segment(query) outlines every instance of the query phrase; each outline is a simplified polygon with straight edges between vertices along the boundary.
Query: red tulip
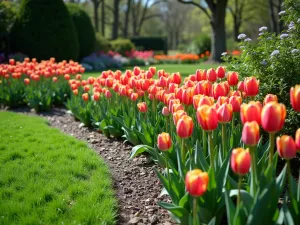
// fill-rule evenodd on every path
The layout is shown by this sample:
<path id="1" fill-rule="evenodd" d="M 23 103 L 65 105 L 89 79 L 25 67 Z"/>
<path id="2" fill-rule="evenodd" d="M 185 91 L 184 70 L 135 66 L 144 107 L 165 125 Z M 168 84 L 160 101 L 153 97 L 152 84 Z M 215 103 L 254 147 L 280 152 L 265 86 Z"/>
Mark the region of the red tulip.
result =
<path id="1" fill-rule="evenodd" d="M 245 88 L 244 90 L 244 81 L 240 81 L 238 84 L 238 89 L 240 92 L 244 92 Z"/>
<path id="2" fill-rule="evenodd" d="M 130 98 L 132 101 L 136 101 L 137 100 L 139 96 L 138 93 L 131 93 Z"/>
<path id="3" fill-rule="evenodd" d="M 168 108 L 169 107 L 164 106 L 162 110 L 162 115 L 167 116 L 171 113 L 170 112 Z"/>
<path id="4" fill-rule="evenodd" d="M 139 67 L 134 67 L 133 72 L 134 72 L 134 76 L 135 74 L 136 76 L 140 74 L 141 71 Z"/>
<path id="5" fill-rule="evenodd" d="M 224 78 L 225 76 L 225 68 L 220 66 L 216 69 L 217 77 L 220 78 Z"/>
<path id="6" fill-rule="evenodd" d="M 245 103 L 241 105 L 240 112 L 241 120 L 243 124 L 246 122 L 256 121 L 260 126 L 261 122 L 261 115 L 262 107 L 261 103 L 257 101 L 257 102 L 252 101 L 247 104 L 245 104 Z"/>
<path id="7" fill-rule="evenodd" d="M 198 197 L 204 194 L 206 191 L 208 187 L 209 178 L 207 172 L 201 172 L 203 171 L 199 169 L 195 169 L 188 172 L 187 173 L 185 179 L 186 190 L 191 196 Z"/>
<path id="8" fill-rule="evenodd" d="M 180 138 L 187 138 L 191 136 L 193 131 L 194 126 L 192 118 L 186 115 L 183 115 L 179 120 L 177 123 L 176 128 L 177 133 Z"/>
<path id="9" fill-rule="evenodd" d="M 239 175 L 244 175 L 248 173 L 251 165 L 251 157 L 248 149 L 238 148 L 234 149 L 233 149 L 231 157 L 231 167 L 234 173 L 238 174 Z"/>
<path id="10" fill-rule="evenodd" d="M 90 85 L 85 85 L 84 87 L 84 91 L 87 92 L 90 90 Z"/>
<path id="11" fill-rule="evenodd" d="M 233 109 L 233 112 L 240 112 L 240 107 L 242 103 L 242 98 L 238 96 L 231 96 L 229 99 L 229 104 L 231 104 Z"/>
<path id="12" fill-rule="evenodd" d="M 228 84 L 231 86 L 236 86 L 238 83 L 238 73 L 236 72 L 229 72 L 227 78 Z"/>
<path id="13" fill-rule="evenodd" d="M 160 134 L 159 133 L 157 140 L 157 145 L 158 149 L 162 151 L 166 151 L 170 149 L 172 144 L 171 138 L 169 134 L 164 132 Z"/>
<path id="14" fill-rule="evenodd" d="M 199 70 L 199 68 L 196 72 L 196 80 L 199 81 L 206 80 L 206 72 L 202 71 L 204 70 Z"/>
<path id="15" fill-rule="evenodd" d="M 217 75 L 216 71 L 212 68 L 210 69 L 208 69 L 207 72 L 207 80 L 209 80 L 211 82 L 215 82 L 217 79 Z"/>
<path id="16" fill-rule="evenodd" d="M 173 121 L 175 126 L 176 126 L 179 120 L 182 116 L 187 115 L 185 111 L 183 110 L 179 110 L 173 113 Z"/>
<path id="17" fill-rule="evenodd" d="M 290 91 L 290 101 L 292 106 L 295 111 L 300 112 L 300 85 L 296 85 L 296 86 L 291 88 Z"/>
<path id="18" fill-rule="evenodd" d="M 296 157 L 296 151 L 297 151 L 295 142 L 292 137 L 291 137 L 287 135 L 284 135 L 280 137 L 277 137 L 276 141 L 277 149 L 278 153 L 280 157 L 288 160 L 293 158 Z"/>
<path id="19" fill-rule="evenodd" d="M 146 113 L 148 109 L 148 108 L 145 102 L 141 102 L 137 104 L 138 110 L 143 113 Z"/>
<path id="20" fill-rule="evenodd" d="M 193 93 L 192 92 L 190 89 L 184 89 L 182 93 L 182 97 L 181 99 L 183 104 L 189 105 L 192 104 Z"/>
<path id="21" fill-rule="evenodd" d="M 30 83 L 30 79 L 29 78 L 25 78 L 24 80 L 24 84 L 27 85 L 31 84 Z"/>
<path id="22" fill-rule="evenodd" d="M 221 96 L 226 96 L 227 94 L 225 87 L 222 83 L 214 83 L 213 88 L 213 95 L 215 99 L 217 99 Z"/>
<path id="23" fill-rule="evenodd" d="M 199 107 L 203 105 L 213 106 L 214 102 L 214 98 L 207 96 L 203 95 L 198 104 L 198 108 Z"/>
<path id="24" fill-rule="evenodd" d="M 107 98 L 111 98 L 112 96 L 111 92 L 109 90 L 105 90 L 105 97 Z"/>
<path id="25" fill-rule="evenodd" d="M 202 129 L 206 131 L 210 131 L 215 130 L 218 126 L 218 117 L 216 109 L 212 106 L 204 105 L 200 106 L 199 106 L 196 113 L 198 123 L 202 128 Z"/>
<path id="26" fill-rule="evenodd" d="M 58 81 L 58 78 L 57 77 L 53 77 L 52 80 L 54 83 Z"/>
<path id="27" fill-rule="evenodd" d="M 257 95 L 259 91 L 259 81 L 254 77 L 247 77 L 246 79 L 245 77 L 244 84 L 244 90 L 247 96 L 248 96 L 252 97 Z"/>
<path id="28" fill-rule="evenodd" d="M 286 114 L 286 109 L 285 105 L 277 103 L 278 102 L 270 102 L 263 107 L 261 114 L 261 124 L 264 130 L 268 132 L 269 133 L 275 133 L 282 129 L 282 128 L 284 125 Z"/>
<path id="29" fill-rule="evenodd" d="M 255 121 L 251 121 L 253 122 L 245 122 L 244 126 L 243 127 L 242 136 L 242 140 L 246 145 L 253 146 L 257 145 L 259 141 L 260 136 L 259 127 L 258 123 Z"/>
<path id="30" fill-rule="evenodd" d="M 84 93 L 82 96 L 82 98 L 84 101 L 88 101 L 89 99 L 89 94 L 88 93 Z"/>
<path id="31" fill-rule="evenodd" d="M 220 123 L 227 123 L 231 121 L 233 114 L 232 105 L 230 104 L 225 103 L 221 105 L 217 110 L 218 119 Z"/>
<path id="32" fill-rule="evenodd" d="M 297 150 L 300 151 L 300 128 L 298 128 L 295 135 L 295 142 Z"/>
<path id="33" fill-rule="evenodd" d="M 97 93 L 94 93 L 93 97 L 94 101 L 98 101 L 100 97 L 100 93 L 96 92 Z"/>
<path id="34" fill-rule="evenodd" d="M 276 95 L 271 94 L 267 94 L 264 99 L 264 100 L 263 104 L 266 105 L 268 103 L 273 101 L 278 102 L 278 99 Z"/>
<path id="35" fill-rule="evenodd" d="M 70 75 L 69 74 L 65 74 L 64 76 L 65 80 L 70 80 Z"/>

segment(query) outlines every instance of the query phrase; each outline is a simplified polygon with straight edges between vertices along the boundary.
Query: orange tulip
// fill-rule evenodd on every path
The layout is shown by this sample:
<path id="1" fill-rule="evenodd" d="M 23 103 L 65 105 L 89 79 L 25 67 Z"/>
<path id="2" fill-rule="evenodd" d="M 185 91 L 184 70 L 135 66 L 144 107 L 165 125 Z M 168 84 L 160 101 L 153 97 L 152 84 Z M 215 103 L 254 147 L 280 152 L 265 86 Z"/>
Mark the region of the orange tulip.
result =
<path id="1" fill-rule="evenodd" d="M 229 104 L 231 104 L 233 109 L 233 112 L 240 112 L 240 108 L 242 103 L 242 98 L 238 96 L 231 96 L 229 99 Z"/>
<path id="2" fill-rule="evenodd" d="M 244 90 L 246 94 L 246 96 L 248 96 L 252 97 L 257 95 L 259 91 L 259 81 L 254 77 L 247 77 L 246 79 L 245 77 L 244 84 Z"/>
<path id="3" fill-rule="evenodd" d="M 290 101 L 292 106 L 295 111 L 300 112 L 300 85 L 296 85 L 296 86 L 291 88 L 290 91 Z"/>
<path id="4" fill-rule="evenodd" d="M 248 173 L 251 165 L 251 156 L 248 149 L 238 148 L 234 149 L 233 149 L 231 157 L 231 167 L 234 173 L 238 174 L 239 175 L 244 175 Z"/>
<path id="5" fill-rule="evenodd" d="M 202 129 L 206 131 L 210 131 L 215 130 L 218 126 L 218 115 L 216 109 L 212 106 L 204 105 L 197 107 L 196 117 L 197 115 L 197 120 Z"/>
<path id="6" fill-rule="evenodd" d="M 89 99 L 89 94 L 88 93 L 84 93 L 82 96 L 82 98 L 84 101 L 88 101 Z"/>
<path id="7" fill-rule="evenodd" d="M 166 151 L 170 149 L 172 144 L 171 138 L 169 134 L 170 133 L 166 133 L 164 132 L 160 134 L 159 133 L 157 140 L 157 145 L 158 149 L 162 151 Z"/>
<path id="8" fill-rule="evenodd" d="M 24 84 L 27 85 L 31 84 L 30 83 L 30 79 L 29 78 L 25 78 L 24 80 Z"/>
<path id="9" fill-rule="evenodd" d="M 138 110 L 143 113 L 146 113 L 148 109 L 146 103 L 145 102 L 141 102 L 137 104 Z"/>
<path id="10" fill-rule="evenodd" d="M 241 120 L 243 124 L 246 122 L 256 121 L 260 126 L 261 122 L 261 116 L 262 106 L 260 102 L 258 101 L 256 102 L 252 101 L 247 104 L 245 104 L 245 103 L 241 105 L 240 112 Z"/>
<path id="11" fill-rule="evenodd" d="M 174 113 L 177 111 L 181 110 L 185 110 L 184 109 L 183 105 L 179 104 L 174 104 L 173 103 L 171 112 Z"/>
<path id="12" fill-rule="evenodd" d="M 177 135 L 181 138 L 187 138 L 191 136 L 193 131 L 194 125 L 192 118 L 186 115 L 183 115 L 179 120 L 177 123 L 176 127 Z"/>
<path id="13" fill-rule="evenodd" d="M 188 172 L 187 173 L 185 179 L 185 184 L 187 192 L 192 196 L 197 197 L 198 197 L 202 195 L 206 192 L 208 185 L 209 180 L 208 173 L 206 172 L 201 172 L 203 171 L 199 169 L 195 169 Z"/>
<path id="14" fill-rule="evenodd" d="M 257 122 L 256 121 L 252 121 L 250 122 L 245 122 L 244 126 L 243 127 L 242 136 L 242 140 L 246 145 L 253 146 L 257 145 L 259 141 L 260 135 L 259 131 L 259 126 Z"/>
<path id="15" fill-rule="evenodd" d="M 207 80 L 209 80 L 211 82 L 215 82 L 217 79 L 217 75 L 216 71 L 212 68 L 210 69 L 208 69 L 207 72 Z"/>
<path id="16" fill-rule="evenodd" d="M 170 112 L 168 108 L 169 107 L 164 106 L 162 110 L 162 115 L 167 116 L 171 113 Z"/>
<path id="17" fill-rule="evenodd" d="M 295 135 L 295 142 L 297 150 L 300 151 L 300 128 L 298 128 Z"/>
<path id="18" fill-rule="evenodd" d="M 261 124 L 264 130 L 268 132 L 269 133 L 275 133 L 282 129 L 282 128 L 284 125 L 286 114 L 286 109 L 285 105 L 277 103 L 278 102 L 270 102 L 263 107 L 261 114 Z"/>
<path id="19" fill-rule="evenodd" d="M 220 123 L 227 123 L 231 121 L 233 115 L 233 111 L 232 106 L 233 105 L 225 103 L 221 105 L 217 110 L 218 119 Z"/>
<path id="20" fill-rule="evenodd" d="M 268 103 L 273 101 L 278 102 L 278 99 L 276 95 L 271 94 L 267 94 L 264 99 L 264 100 L 263 104 L 266 105 Z"/>
<path id="21" fill-rule="evenodd" d="M 220 78 L 224 78 L 225 76 L 225 68 L 220 66 L 216 69 L 217 77 Z"/>
<path id="22" fill-rule="evenodd" d="M 178 99 L 171 99 L 168 104 L 169 110 L 170 111 L 173 113 L 172 111 L 174 103 L 175 104 L 180 104 L 180 100 Z"/>
<path id="23" fill-rule="evenodd" d="M 193 105 L 196 110 L 198 107 L 199 102 L 203 95 L 197 94 L 199 95 L 194 95 L 193 98 Z"/>
<path id="24" fill-rule="evenodd" d="M 229 72 L 227 78 L 228 84 L 231 86 L 236 86 L 238 83 L 238 73 L 236 72 Z"/>
<path id="25" fill-rule="evenodd" d="M 183 110 L 179 110 L 173 113 L 173 121 L 175 126 L 176 126 L 179 120 L 183 115 L 187 115 L 187 113 Z"/>
<path id="26" fill-rule="evenodd" d="M 288 160 L 293 158 L 296 157 L 296 151 L 297 151 L 295 142 L 292 137 L 287 135 L 284 135 L 280 137 L 277 137 L 276 141 L 277 149 L 278 153 L 280 157 Z"/>

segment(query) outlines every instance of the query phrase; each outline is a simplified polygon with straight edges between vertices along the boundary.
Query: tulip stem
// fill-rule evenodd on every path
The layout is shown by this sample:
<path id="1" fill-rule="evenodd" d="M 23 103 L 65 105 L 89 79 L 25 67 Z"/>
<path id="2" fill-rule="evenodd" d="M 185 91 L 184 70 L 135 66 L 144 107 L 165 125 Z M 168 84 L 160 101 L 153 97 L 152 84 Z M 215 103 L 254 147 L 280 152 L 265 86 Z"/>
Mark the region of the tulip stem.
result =
<path id="1" fill-rule="evenodd" d="M 223 151 L 223 158 L 225 158 L 226 152 L 227 154 L 226 145 L 226 124 L 223 123 L 222 126 L 222 145 L 223 149 L 222 147 Z"/>
<path id="2" fill-rule="evenodd" d="M 269 143 L 270 141 L 269 146 L 269 166 L 272 167 L 273 160 L 274 150 L 275 134 L 273 133 L 269 133 Z"/>
<path id="3" fill-rule="evenodd" d="M 210 155 L 210 160 L 211 168 L 214 169 L 214 146 L 212 136 L 212 132 L 208 132 L 209 141 L 210 147 L 210 153 L 209 151 Z"/>
<path id="4" fill-rule="evenodd" d="M 242 177 L 243 176 L 239 175 L 238 182 L 238 189 L 237 204 L 238 209 L 241 201 L 241 191 L 242 181 Z"/>
<path id="5" fill-rule="evenodd" d="M 291 182 L 292 176 L 291 171 L 290 160 L 287 160 L 287 167 L 288 173 L 287 177 L 288 181 L 289 193 L 291 199 L 292 197 L 292 186 Z"/>
<path id="6" fill-rule="evenodd" d="M 253 197 L 254 197 L 256 193 L 257 183 L 257 176 L 256 159 L 256 146 L 252 147 L 250 147 L 251 161 L 251 179 L 253 187 Z"/>
<path id="7" fill-rule="evenodd" d="M 168 160 L 168 155 L 167 154 L 169 153 L 165 152 L 164 151 L 165 155 L 165 161 L 166 165 L 167 175 L 169 183 L 170 189 L 171 187 L 171 181 L 169 169 Z"/>
<path id="8" fill-rule="evenodd" d="M 206 133 L 203 129 L 202 131 L 202 135 L 203 143 L 203 154 L 206 158 L 207 154 L 207 138 Z"/>
<path id="9" fill-rule="evenodd" d="M 194 221 L 193 220 L 193 225 L 197 225 L 197 199 L 195 196 L 193 199 L 193 219 Z"/>
<path id="10" fill-rule="evenodd" d="M 181 145 L 182 143 L 181 150 L 181 155 L 183 166 L 185 165 L 185 148 L 184 144 L 185 146 L 184 138 L 181 139 L 182 141 Z"/>

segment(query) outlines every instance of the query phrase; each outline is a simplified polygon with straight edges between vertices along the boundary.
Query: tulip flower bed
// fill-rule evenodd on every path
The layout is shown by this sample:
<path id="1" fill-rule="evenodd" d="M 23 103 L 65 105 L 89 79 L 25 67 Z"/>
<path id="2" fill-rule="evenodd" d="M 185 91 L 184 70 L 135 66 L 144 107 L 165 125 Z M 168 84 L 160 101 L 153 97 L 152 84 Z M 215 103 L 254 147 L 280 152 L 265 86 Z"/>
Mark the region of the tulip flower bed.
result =
<path id="1" fill-rule="evenodd" d="M 47 61 L 43 61 L 39 63 L 34 59 L 30 61 L 28 57 L 22 63 L 16 62 L 12 59 L 10 60 L 10 64 L 0 64 L 0 104 L 11 107 L 16 107 L 22 105 L 27 105 L 31 108 L 36 110 L 37 112 L 50 110 L 53 104 L 58 105 L 62 105 L 70 95 L 70 91 L 67 80 L 74 74 L 83 73 L 85 69 L 80 65 L 72 61 L 68 63 L 66 61 L 55 63 L 55 59 L 53 58 Z"/>
<path id="2" fill-rule="evenodd" d="M 157 71 L 153 66 L 145 71 L 136 67 L 132 70 L 127 70 L 124 74 L 120 71 L 104 71 L 99 78 L 90 77 L 86 80 L 72 79 L 68 82 L 73 92 L 67 104 L 73 115 L 87 125 L 93 125 L 107 136 L 123 137 L 134 145 L 130 158 L 146 152 L 150 155 L 154 162 L 164 168 L 163 172 L 155 171 L 164 187 L 162 193 L 170 196 L 172 203 L 160 202 L 159 205 L 169 211 L 176 221 L 182 224 L 219 224 L 226 218 L 227 224 L 300 224 L 300 186 L 291 175 L 290 160 L 296 157 L 296 152 L 300 150 L 300 128 L 296 133 L 295 138 L 284 135 L 276 138 L 276 133 L 283 128 L 287 110 L 283 104 L 278 103 L 276 95 L 267 95 L 263 103 L 254 100 L 259 91 L 259 81 L 254 77 L 248 77 L 239 82 L 239 75 L 235 72 L 225 72 L 225 68 L 199 70 L 182 81 L 180 73 L 167 74 L 164 70 Z M 296 112 L 300 112 L 300 86 L 295 86 L 290 93 L 291 103 Z M 276 169 L 279 158 L 286 160 L 286 165 L 277 172 Z M 260 136 L 261 129 L 269 133 L 269 141 L 265 142 Z M 160 79 L 152 79 L 157 74 Z M 279 207 L 279 199 L 283 199 Z"/>
<path id="3" fill-rule="evenodd" d="M 0 112 L 0 201 L 0 224 L 12 224 L 16 225 L 33 224 L 103 224 L 112 225 L 116 223 L 117 209 L 117 202 L 113 188 L 111 176 L 108 167 L 98 155 L 84 143 L 64 134 L 56 129 L 49 127 L 46 120 L 34 116 L 30 116 L 9 112 Z"/>

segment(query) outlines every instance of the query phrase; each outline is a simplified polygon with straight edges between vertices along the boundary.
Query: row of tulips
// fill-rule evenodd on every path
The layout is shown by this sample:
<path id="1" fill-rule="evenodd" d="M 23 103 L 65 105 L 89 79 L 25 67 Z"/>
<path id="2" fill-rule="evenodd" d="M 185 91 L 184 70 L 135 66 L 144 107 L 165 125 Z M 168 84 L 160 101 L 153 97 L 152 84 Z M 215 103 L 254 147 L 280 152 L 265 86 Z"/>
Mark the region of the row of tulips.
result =
<path id="1" fill-rule="evenodd" d="M 72 74 L 84 73 L 84 68 L 76 62 L 70 61 L 71 62 L 63 61 L 56 64 L 54 57 L 47 61 L 43 61 L 39 63 L 34 59 L 25 58 L 24 62 L 15 62 L 15 60 L 11 59 L 8 64 L 0 64 L 0 104 L 11 107 L 16 107 L 28 104 L 31 109 L 35 109 L 37 112 L 50 110 L 53 104 L 58 105 L 64 104 L 70 95 L 70 89 L 67 81 L 71 78 Z"/>
<path id="2" fill-rule="evenodd" d="M 97 78 L 91 77 L 87 80 L 75 79 L 68 81 L 73 93 L 67 105 L 74 115 L 87 125 L 97 126 L 105 135 L 122 136 L 134 145 L 130 157 L 132 158 L 146 151 L 153 160 L 163 168 L 163 172 L 155 171 L 163 185 L 162 195 L 166 194 L 170 196 L 172 203 L 160 202 L 159 205 L 169 211 L 176 221 L 182 224 L 221 224 L 224 219 L 229 224 L 300 224 L 300 186 L 291 175 L 290 160 L 296 157 L 296 152 L 300 150 L 300 128 L 293 137 L 284 135 L 276 138 L 276 134 L 283 128 L 287 110 L 283 104 L 278 103 L 275 95 L 267 95 L 263 103 L 254 100 L 259 91 L 259 81 L 254 77 L 248 77 L 240 81 L 237 72 L 226 72 L 224 67 L 206 70 L 198 70 L 183 81 L 179 73 L 168 74 L 163 70 L 156 71 L 152 66 L 146 72 L 137 67 L 132 70 L 127 70 L 124 74 L 119 71 L 105 71 Z M 296 86 L 290 90 L 291 103 L 296 112 L 300 112 L 300 85 Z M 261 128 L 269 134 L 269 141 L 264 140 L 260 135 Z M 282 159 L 286 160 L 286 165 L 277 169 L 277 162 Z"/>

